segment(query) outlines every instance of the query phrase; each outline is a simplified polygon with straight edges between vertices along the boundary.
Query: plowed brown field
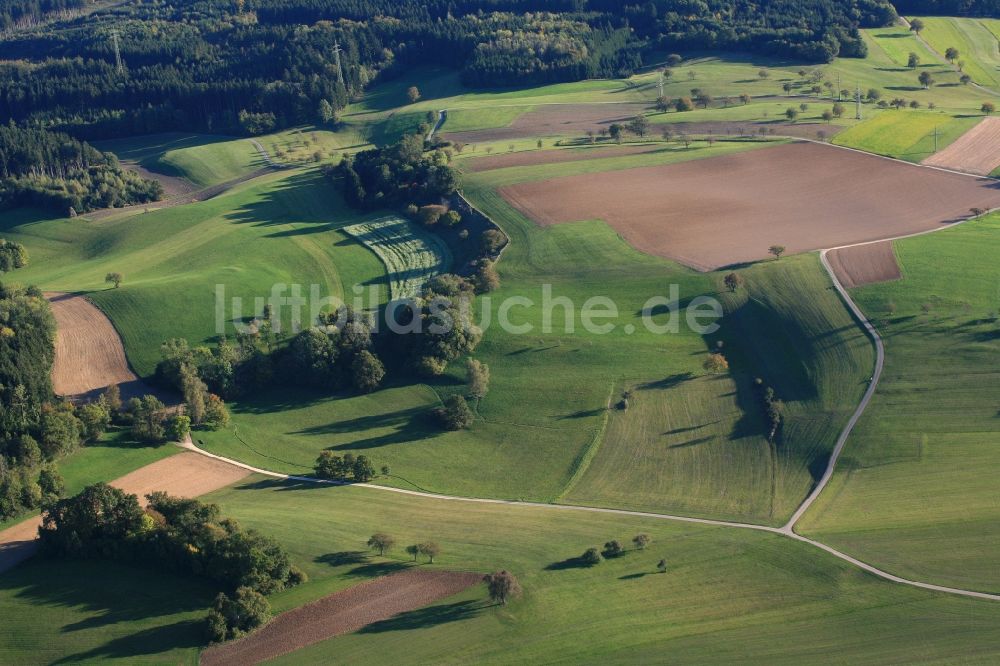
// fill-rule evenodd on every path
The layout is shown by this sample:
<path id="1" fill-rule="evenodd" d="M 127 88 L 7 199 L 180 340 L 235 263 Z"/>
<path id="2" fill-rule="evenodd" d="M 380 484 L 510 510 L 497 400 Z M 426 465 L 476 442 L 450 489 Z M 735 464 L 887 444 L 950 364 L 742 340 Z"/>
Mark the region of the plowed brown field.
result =
<path id="1" fill-rule="evenodd" d="M 240 640 L 210 647 L 201 654 L 201 666 L 246 666 L 259 663 L 338 635 L 355 631 L 375 622 L 387 619 L 404 612 L 424 607 L 436 601 L 456 594 L 480 582 L 482 574 L 462 572 L 451 572 L 414 567 L 404 572 L 368 581 L 280 615 L 261 629 Z"/>
<path id="2" fill-rule="evenodd" d="M 771 245 L 783 245 L 792 253 L 878 240 L 936 228 L 964 219 L 972 207 L 991 209 L 1000 206 L 1000 182 L 944 172 L 818 143 L 797 143 L 684 163 L 572 176 L 513 185 L 499 190 L 508 202 L 541 225 L 599 219 L 608 223 L 637 249 L 704 270 L 764 259 Z"/>
<path id="3" fill-rule="evenodd" d="M 899 279 L 902 275 L 893 248 L 892 240 L 868 244 L 833 250 L 827 254 L 828 261 L 843 286 L 849 288 Z"/>
<path id="4" fill-rule="evenodd" d="M 1000 165 L 1000 117 L 989 117 L 984 119 L 944 149 L 924 160 L 923 164 L 947 168 L 979 175 L 988 175 Z"/>

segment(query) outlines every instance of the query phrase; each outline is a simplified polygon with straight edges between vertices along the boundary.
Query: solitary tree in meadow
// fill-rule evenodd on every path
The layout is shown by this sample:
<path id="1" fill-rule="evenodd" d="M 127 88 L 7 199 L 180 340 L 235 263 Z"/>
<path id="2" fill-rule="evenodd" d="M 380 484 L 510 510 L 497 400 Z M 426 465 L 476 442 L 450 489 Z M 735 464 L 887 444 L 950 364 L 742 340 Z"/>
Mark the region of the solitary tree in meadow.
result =
<path id="1" fill-rule="evenodd" d="M 926 89 L 933 85 L 934 80 L 931 74 L 927 71 L 923 71 L 918 75 L 918 80 L 922 86 Z"/>
<path id="2" fill-rule="evenodd" d="M 521 594 L 521 587 L 515 576 L 506 570 L 502 570 L 485 576 L 483 581 L 486 583 L 491 600 L 502 605 L 506 605 L 509 600 L 518 596 Z"/>
<path id="3" fill-rule="evenodd" d="M 794 108 L 790 107 L 786 109 L 785 115 L 788 119 L 793 122 L 795 121 L 799 114 L 799 111 Z"/>
<path id="4" fill-rule="evenodd" d="M 634 134 L 640 137 L 644 137 L 647 134 L 649 126 L 649 122 L 645 115 L 636 115 L 629 123 L 628 129 Z"/>
<path id="5" fill-rule="evenodd" d="M 958 58 L 960 54 L 958 49 L 954 47 L 948 47 L 945 52 L 945 56 L 948 61 L 952 63 Z"/>
<path id="6" fill-rule="evenodd" d="M 386 533 L 376 532 L 368 539 L 367 543 L 368 547 L 374 550 L 377 550 L 380 556 L 382 556 L 396 544 L 395 539 Z"/>
<path id="7" fill-rule="evenodd" d="M 769 247 L 768 252 L 773 255 L 776 259 L 780 259 L 780 256 L 786 251 L 786 247 L 781 245 L 773 245 Z"/>
<path id="8" fill-rule="evenodd" d="M 758 71 L 758 75 L 761 80 L 765 80 L 769 78 L 770 77 L 770 73 L 766 69 L 762 69 Z"/>
<path id="9" fill-rule="evenodd" d="M 119 272 L 108 272 L 105 277 L 105 282 L 113 284 L 114 288 L 119 288 L 120 284 L 123 282 L 124 278 L 123 274 Z"/>
<path id="10" fill-rule="evenodd" d="M 824 110 L 821 115 L 822 119 L 826 122 L 829 123 L 833 120 L 834 116 L 832 110 Z"/>
<path id="11" fill-rule="evenodd" d="M 637 550 L 641 550 L 645 549 L 652 541 L 649 535 L 644 533 L 640 533 L 633 537 L 632 541 Z"/>
<path id="12" fill-rule="evenodd" d="M 728 371 L 729 367 L 729 364 L 726 358 L 720 353 L 714 353 L 709 355 L 703 364 L 703 368 L 711 374 L 722 374 Z"/>
<path id="13" fill-rule="evenodd" d="M 990 102 L 984 102 L 981 107 L 981 111 L 985 114 L 990 115 L 995 111 L 995 107 L 994 103 Z"/>
<path id="14" fill-rule="evenodd" d="M 427 557 L 430 564 L 433 564 L 434 558 L 440 554 L 441 550 L 440 546 L 435 542 L 424 542 L 417 546 L 419 553 Z"/>
<path id="15" fill-rule="evenodd" d="M 657 564 L 657 568 L 658 572 L 663 573 L 665 573 L 667 569 L 667 563 L 665 559 L 661 559 Z"/>
<path id="16" fill-rule="evenodd" d="M 478 399 L 485 397 L 489 390 L 490 372 L 488 366 L 477 359 L 469 358 L 466 365 L 468 393 L 472 397 Z"/>
<path id="17" fill-rule="evenodd" d="M 744 279 L 737 272 L 731 272 L 724 277 L 724 284 L 730 292 L 735 293 L 744 283 Z"/>
<path id="18" fill-rule="evenodd" d="M 962 85 L 967 85 L 971 82 L 971 78 L 968 74 L 963 74 L 960 78 L 959 80 Z"/>
<path id="19" fill-rule="evenodd" d="M 406 546 L 405 551 L 407 554 L 412 556 L 414 562 L 416 562 L 418 554 L 420 553 L 420 546 L 415 544 Z"/>
<path id="20" fill-rule="evenodd" d="M 750 95 L 746 93 L 741 93 L 743 94 L 740 94 L 739 98 L 742 104 L 745 105 L 749 104 L 751 100 L 751 95 Z"/>
<path id="21" fill-rule="evenodd" d="M 831 111 L 835 118 L 841 118 L 845 112 L 845 108 L 842 104 L 838 102 L 833 105 Z"/>
<path id="22" fill-rule="evenodd" d="M 908 60 L 907 65 L 909 68 L 914 69 L 918 67 L 920 63 L 920 59 L 918 55 L 914 52 L 910 52 L 908 56 Z"/>
<path id="23" fill-rule="evenodd" d="M 910 30 L 914 32 L 919 35 L 923 30 L 925 26 L 924 22 L 919 18 L 915 18 L 910 21 Z"/>
<path id="24" fill-rule="evenodd" d="M 407 90 L 407 97 L 410 103 L 415 103 L 420 99 L 421 95 L 418 88 L 415 86 L 410 86 Z"/>
<path id="25" fill-rule="evenodd" d="M 586 550 L 580 558 L 580 561 L 585 565 L 590 566 L 594 566 L 600 563 L 603 559 L 600 552 L 595 546 Z"/>

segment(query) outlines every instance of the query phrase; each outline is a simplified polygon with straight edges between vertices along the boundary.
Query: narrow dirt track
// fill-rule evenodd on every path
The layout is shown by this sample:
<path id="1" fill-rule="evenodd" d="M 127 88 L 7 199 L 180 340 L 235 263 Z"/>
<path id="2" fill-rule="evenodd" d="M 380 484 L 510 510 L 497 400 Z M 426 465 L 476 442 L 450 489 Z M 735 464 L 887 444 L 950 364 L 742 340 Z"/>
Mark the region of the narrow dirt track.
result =
<path id="1" fill-rule="evenodd" d="M 187 497 L 196 497 L 213 491 L 236 482 L 249 474 L 248 470 L 220 461 L 197 455 L 188 450 L 148 465 L 110 482 L 114 486 L 130 494 L 136 494 L 144 504 L 145 495 L 157 491 L 165 491 L 174 496 Z M 37 551 L 37 531 L 42 522 L 39 515 L 0 532 L 0 572 L 17 564 Z"/>
<path id="2" fill-rule="evenodd" d="M 352 632 L 379 621 L 387 620 L 397 615 L 424 607 L 438 600 L 452 596 L 480 582 L 483 574 L 464 572 L 437 571 L 414 567 L 404 572 L 382 577 L 367 581 L 309 604 L 281 614 L 261 629 L 240 640 L 213 646 L 202 652 L 200 662 L 201 666 L 246 666 L 263 662 L 338 635 Z"/>

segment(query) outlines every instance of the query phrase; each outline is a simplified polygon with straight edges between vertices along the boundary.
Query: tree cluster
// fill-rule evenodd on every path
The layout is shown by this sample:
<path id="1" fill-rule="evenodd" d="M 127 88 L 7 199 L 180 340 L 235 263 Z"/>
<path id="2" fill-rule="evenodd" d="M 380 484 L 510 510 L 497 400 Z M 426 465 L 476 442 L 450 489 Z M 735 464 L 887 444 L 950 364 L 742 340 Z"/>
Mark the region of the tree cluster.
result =
<path id="1" fill-rule="evenodd" d="M 0 208 L 28 205 L 50 208 L 64 214 L 73 214 L 99 208 L 117 207 L 157 200 L 163 197 L 163 188 L 158 182 L 140 177 L 137 173 L 123 169 L 112 153 L 102 153 L 86 143 L 78 141 L 64 133 L 17 127 L 12 122 L 0 128 Z"/>
<path id="2" fill-rule="evenodd" d="M 459 187 L 458 173 L 450 166 L 447 154 L 442 150 L 435 150 L 429 153 L 424 153 L 424 138 L 412 133 L 391 146 L 363 151 L 348 157 L 330 171 L 331 176 L 340 181 L 346 200 L 353 206 L 364 209 L 431 204 L 438 203 L 441 199 L 454 193 Z"/>
<path id="3" fill-rule="evenodd" d="M 314 465 L 314 471 L 317 477 L 327 479 L 341 481 L 352 481 L 362 483 L 370 482 L 375 475 L 375 467 L 366 455 L 355 456 L 349 452 L 341 457 L 326 449 L 319 455 Z"/>
<path id="4" fill-rule="evenodd" d="M 203 576 L 219 583 L 228 591 L 244 587 L 267 595 L 303 581 L 304 574 L 291 565 L 286 551 L 277 541 L 254 530 L 247 530 L 231 519 L 221 517 L 219 506 L 156 492 L 148 495 L 149 506 L 144 510 L 137 497 L 103 483 L 87 487 L 75 497 L 59 500 L 46 509 L 39 534 L 43 551 L 51 556 L 85 559 L 108 559 L 142 562 L 169 570 Z"/>

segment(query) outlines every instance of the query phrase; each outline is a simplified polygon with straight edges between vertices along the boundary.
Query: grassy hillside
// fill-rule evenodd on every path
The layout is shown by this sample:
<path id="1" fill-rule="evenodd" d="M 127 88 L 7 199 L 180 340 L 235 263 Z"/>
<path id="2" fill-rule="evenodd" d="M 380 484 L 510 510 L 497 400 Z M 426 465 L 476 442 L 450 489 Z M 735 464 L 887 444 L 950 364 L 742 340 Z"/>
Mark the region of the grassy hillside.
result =
<path id="1" fill-rule="evenodd" d="M 225 285 L 227 298 L 242 297 L 242 316 L 254 316 L 254 297 L 267 298 L 274 283 L 300 284 L 308 295 L 309 285 L 318 284 L 321 294 L 342 297 L 354 284 L 379 284 L 384 297 L 384 269 L 374 255 L 339 231 L 339 227 L 359 220 L 316 172 L 283 172 L 260 178 L 209 201 L 92 223 L 79 219 L 37 219 L 26 213 L 0 215 L 0 226 L 7 237 L 23 243 L 31 254 L 31 266 L 19 273 L 19 279 L 52 290 L 84 292 L 111 317 L 122 336 L 130 362 L 140 375 L 150 375 L 159 359 L 159 344 L 167 338 L 181 336 L 200 342 L 216 339 L 215 285 Z M 121 271 L 126 279 L 121 289 L 109 289 L 102 280 L 108 271 Z M 284 308 L 285 326 L 290 324 L 289 308 Z M 235 315 L 227 305 L 227 321 Z"/>
<path id="2" fill-rule="evenodd" d="M 964 62 L 963 71 L 971 76 L 974 82 L 993 89 L 1000 89 L 1000 54 L 997 49 L 997 37 L 977 19 L 934 17 L 921 18 L 925 26 L 920 36 L 941 56 L 950 47 L 957 48 L 960 54 L 959 59 Z"/>
<path id="3" fill-rule="evenodd" d="M 605 441 L 581 482 L 565 497 L 567 502 L 590 504 L 608 503 L 651 510 L 702 513 L 708 505 L 721 515 L 741 515 L 770 522 L 788 516 L 812 487 L 815 475 L 821 471 L 840 431 L 860 399 L 875 360 L 871 344 L 856 325 L 833 290 L 815 255 L 807 255 L 759 265 L 744 273 L 748 281 L 747 292 L 726 299 L 727 313 L 717 338 L 723 342 L 734 373 L 728 378 L 677 375 L 659 382 L 634 385 L 636 409 L 612 412 Z M 782 435 L 774 444 L 767 442 L 763 409 L 752 385 L 760 377 L 787 405 Z"/>
<path id="4" fill-rule="evenodd" d="M 864 310 L 876 320 L 886 341 L 887 365 L 876 396 L 847 446 L 843 460 L 830 486 L 801 525 L 806 533 L 896 573 L 944 584 L 993 591 L 1000 590 L 1000 580 L 995 563 L 995 546 L 1000 538 L 1000 505 L 996 502 L 995 481 L 1000 465 L 997 450 L 1000 445 L 1000 384 L 996 362 L 1000 344 L 1000 327 L 997 320 L 1000 274 L 996 259 L 999 248 L 1000 219 L 996 216 L 939 233 L 895 243 L 904 276 L 901 281 L 855 289 L 854 295 Z"/>
<path id="5" fill-rule="evenodd" d="M 665 654 L 678 663 L 838 663 L 860 659 L 868 663 L 988 661 L 998 656 L 998 605 L 939 595 L 880 581 L 809 546 L 774 535 L 637 518 L 560 510 L 464 504 L 347 488 L 305 488 L 252 480 L 210 496 L 242 523 L 279 537 L 310 575 L 309 584 L 273 597 L 275 609 L 290 608 L 363 579 L 411 566 L 401 547 L 418 540 L 435 539 L 444 550 L 434 567 L 483 571 L 508 568 L 521 580 L 525 597 L 503 608 L 487 604 L 483 587 L 288 656 L 279 663 L 313 663 L 333 655 L 346 662 L 407 663 L 644 662 L 661 660 Z M 614 537 L 627 543 L 639 531 L 653 536 L 651 547 L 586 569 L 574 565 L 571 558 Z M 385 558 L 369 557 L 363 542 L 377 529 L 395 536 L 399 545 Z M 655 573 L 656 562 L 663 557 L 668 563 L 667 574 Z"/>

